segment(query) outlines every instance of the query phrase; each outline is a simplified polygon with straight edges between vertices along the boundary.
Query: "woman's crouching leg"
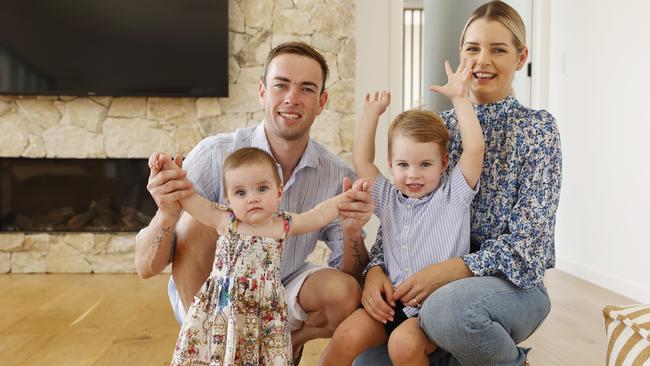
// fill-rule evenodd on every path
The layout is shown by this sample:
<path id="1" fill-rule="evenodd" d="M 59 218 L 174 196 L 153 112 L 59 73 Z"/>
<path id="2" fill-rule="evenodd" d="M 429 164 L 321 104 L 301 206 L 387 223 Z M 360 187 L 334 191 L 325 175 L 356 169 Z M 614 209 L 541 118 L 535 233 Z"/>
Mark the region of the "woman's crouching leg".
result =
<path id="1" fill-rule="evenodd" d="M 419 314 L 420 326 L 431 340 L 441 348 L 449 352 L 464 366 L 493 365 L 523 365 L 528 349 L 519 348 L 516 344 L 529 337 L 545 318 L 550 310 L 550 300 L 545 288 L 541 283 L 530 289 L 520 289 L 507 280 L 494 277 L 471 277 L 452 282 L 435 291 L 426 299 Z"/>

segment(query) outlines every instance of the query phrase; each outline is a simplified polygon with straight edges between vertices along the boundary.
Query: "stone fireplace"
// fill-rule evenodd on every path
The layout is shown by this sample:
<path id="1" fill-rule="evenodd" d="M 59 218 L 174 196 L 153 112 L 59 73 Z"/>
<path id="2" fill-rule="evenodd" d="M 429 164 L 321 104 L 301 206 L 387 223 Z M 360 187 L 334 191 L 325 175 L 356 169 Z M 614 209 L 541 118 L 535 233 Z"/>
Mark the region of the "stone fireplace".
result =
<path id="1" fill-rule="evenodd" d="M 0 158 L 0 232 L 134 232 L 147 225 L 155 213 L 156 205 L 146 189 L 148 174 L 147 159 L 66 159 Z"/>
<path id="2" fill-rule="evenodd" d="M 346 0 L 229 0 L 230 33 L 229 98 L 92 97 L 56 96 L 0 96 L 0 157 L 53 160 L 80 159 L 145 159 L 154 151 L 187 154 L 203 137 L 258 123 L 264 117 L 257 96 L 258 84 L 266 54 L 274 46 L 288 40 L 302 40 L 317 48 L 327 60 L 330 70 L 327 86 L 330 93 L 328 105 L 312 128 L 313 136 L 345 160 L 349 160 L 354 126 L 354 74 L 355 54 L 354 31 L 354 3 Z M 103 231 L 87 228 L 82 231 L 50 231 L 36 232 L 24 229 L 0 232 L 0 273 L 134 273 L 134 232 L 118 230 Z M 326 252 L 321 246 L 314 254 L 316 260 L 322 259 Z M 81 209 L 70 217 L 93 211 L 89 203 L 86 209 Z M 94 205 L 111 206 L 98 197 Z M 114 208 L 116 215 L 129 216 L 120 208 Z M 61 208 L 60 215 L 70 215 L 70 210 Z"/>

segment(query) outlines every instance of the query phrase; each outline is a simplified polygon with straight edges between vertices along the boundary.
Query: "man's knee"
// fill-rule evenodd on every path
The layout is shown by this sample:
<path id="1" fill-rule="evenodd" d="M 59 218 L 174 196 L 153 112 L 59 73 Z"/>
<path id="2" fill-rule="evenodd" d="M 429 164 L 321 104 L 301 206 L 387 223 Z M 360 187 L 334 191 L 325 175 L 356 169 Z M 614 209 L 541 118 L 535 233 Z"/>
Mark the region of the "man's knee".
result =
<path id="1" fill-rule="evenodd" d="M 176 248 L 173 260 L 174 264 L 178 262 L 193 262 L 199 264 L 207 264 L 209 270 L 214 258 L 214 253 L 216 246 L 216 242 L 218 235 L 216 231 L 210 227 L 204 226 L 187 214 L 183 214 L 180 219 L 176 229 Z"/>
<path id="2" fill-rule="evenodd" d="M 325 302 L 326 306 L 331 310 L 329 311 L 339 313 L 337 325 L 358 308 L 361 296 L 361 290 L 358 283 L 353 277 L 341 273 L 341 275 L 337 276 L 337 280 L 329 282 L 324 290 Z"/>
<path id="3" fill-rule="evenodd" d="M 177 228 L 177 238 L 176 249 L 172 264 L 172 275 L 176 288 L 180 294 L 183 305 L 187 309 L 193 297 L 207 279 L 210 273 L 214 259 L 214 251 L 216 246 L 214 230 L 203 226 L 199 226 L 187 225 L 194 231 L 189 231 L 188 227 Z"/>
<path id="4" fill-rule="evenodd" d="M 212 264 L 214 260 L 214 245 L 194 245 L 186 240 L 177 244 L 175 255 L 172 264 L 172 274 L 179 290 L 180 290 L 188 284 L 196 285 L 200 286 L 207 278 L 211 271 Z"/>
<path id="5" fill-rule="evenodd" d="M 353 277 L 340 272 L 335 281 L 330 281 L 324 289 L 323 289 L 328 300 L 327 301 L 332 304 L 346 304 L 350 303 L 354 305 L 355 309 L 359 302 L 361 295 L 361 290 L 357 281 Z"/>
<path id="6" fill-rule="evenodd" d="M 326 270 L 316 274 L 318 277 L 314 276 L 309 283 L 313 288 L 309 291 L 303 293 L 301 290 L 301 297 L 309 294 L 314 297 L 308 301 L 315 306 L 314 311 L 321 311 L 325 315 L 327 324 L 325 326 L 333 333 L 340 323 L 357 309 L 361 295 L 361 290 L 357 281 L 352 277 L 342 272 L 330 270 Z"/>
<path id="7" fill-rule="evenodd" d="M 184 226 L 179 224 L 176 234 L 177 236 L 176 247 L 173 259 L 172 272 L 186 273 L 197 272 L 203 274 L 209 274 L 214 260 L 214 254 L 216 246 L 216 233 L 213 229 L 197 224 L 183 216 L 180 223 L 189 222 Z M 177 278 L 177 282 L 180 282 L 181 278 Z"/>

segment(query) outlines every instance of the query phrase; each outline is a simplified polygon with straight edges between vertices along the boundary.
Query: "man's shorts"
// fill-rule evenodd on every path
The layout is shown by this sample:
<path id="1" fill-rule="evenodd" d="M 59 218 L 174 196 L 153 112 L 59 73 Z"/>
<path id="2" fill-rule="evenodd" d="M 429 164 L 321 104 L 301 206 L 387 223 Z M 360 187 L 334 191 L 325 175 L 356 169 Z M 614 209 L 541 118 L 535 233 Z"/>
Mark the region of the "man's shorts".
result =
<path id="1" fill-rule="evenodd" d="M 310 263 L 306 263 L 282 282 L 285 288 L 286 299 L 288 310 L 288 314 L 289 328 L 291 332 L 300 329 L 308 316 L 298 303 L 298 296 L 304 282 L 308 276 L 317 271 L 322 269 L 331 268 L 317 265 Z M 171 275 L 168 284 L 168 294 L 175 318 L 181 326 L 185 317 L 185 311 L 178 292 L 175 287 L 172 276 Z"/>

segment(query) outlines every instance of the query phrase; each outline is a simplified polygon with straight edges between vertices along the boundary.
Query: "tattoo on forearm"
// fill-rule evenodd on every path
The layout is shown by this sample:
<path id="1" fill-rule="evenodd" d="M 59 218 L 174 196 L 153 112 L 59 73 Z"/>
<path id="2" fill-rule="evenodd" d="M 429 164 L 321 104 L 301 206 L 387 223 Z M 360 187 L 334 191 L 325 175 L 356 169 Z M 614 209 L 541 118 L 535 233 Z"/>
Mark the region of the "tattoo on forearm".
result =
<path id="1" fill-rule="evenodd" d="M 359 248 L 359 245 L 363 245 L 363 242 L 360 242 L 357 240 L 352 239 L 353 246 L 352 247 L 353 252 L 352 256 L 355 258 L 357 263 L 359 267 L 363 269 L 363 265 L 362 256 L 361 252 Z"/>
<path id="2" fill-rule="evenodd" d="M 160 231 L 152 241 L 151 243 L 151 247 L 153 248 L 157 248 L 161 243 L 163 239 L 164 238 L 170 233 L 171 229 L 170 227 L 165 227 L 163 226 Z"/>

